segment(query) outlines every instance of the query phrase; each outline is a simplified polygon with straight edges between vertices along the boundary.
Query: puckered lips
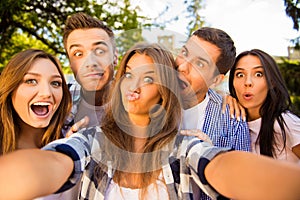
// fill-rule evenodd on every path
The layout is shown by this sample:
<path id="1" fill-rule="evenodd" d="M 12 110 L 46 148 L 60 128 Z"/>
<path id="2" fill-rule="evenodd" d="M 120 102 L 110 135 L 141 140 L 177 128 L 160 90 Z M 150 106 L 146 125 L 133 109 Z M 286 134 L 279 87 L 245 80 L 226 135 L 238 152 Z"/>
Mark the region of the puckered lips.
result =
<path id="1" fill-rule="evenodd" d="M 126 93 L 126 97 L 128 101 L 134 101 L 139 99 L 140 98 L 140 94 L 137 92 L 127 91 Z"/>
<path id="2" fill-rule="evenodd" d="M 30 106 L 30 107 L 33 113 L 34 113 L 38 116 L 40 117 L 44 117 L 48 116 L 49 113 L 52 108 L 52 104 L 48 102 L 36 102 L 34 103 Z"/>

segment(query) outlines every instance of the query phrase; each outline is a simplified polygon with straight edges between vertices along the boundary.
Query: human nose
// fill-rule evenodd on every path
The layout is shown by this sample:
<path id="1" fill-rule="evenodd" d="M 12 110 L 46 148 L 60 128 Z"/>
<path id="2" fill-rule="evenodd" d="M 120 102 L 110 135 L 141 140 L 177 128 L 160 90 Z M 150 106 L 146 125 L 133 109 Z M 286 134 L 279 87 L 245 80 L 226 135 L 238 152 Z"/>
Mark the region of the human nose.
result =
<path id="1" fill-rule="evenodd" d="M 95 67 L 99 66 L 98 60 L 96 55 L 94 54 L 96 53 L 90 52 L 87 56 L 83 64 L 84 64 L 85 67 L 90 68 L 97 68 Z"/>
<path id="2" fill-rule="evenodd" d="M 130 87 L 129 85 L 129 90 L 132 92 L 140 92 L 141 82 L 140 84 L 140 79 L 138 78 L 133 78 L 129 83 Z"/>
<path id="3" fill-rule="evenodd" d="M 189 61 L 187 58 L 177 58 L 177 66 L 178 64 L 177 69 L 178 72 L 187 73 L 185 74 L 189 73 L 190 62 Z"/>
<path id="4" fill-rule="evenodd" d="M 39 91 L 38 95 L 43 98 L 48 98 L 50 97 L 52 93 L 51 86 L 47 83 L 42 83 L 41 85 L 40 83 Z"/>
<path id="5" fill-rule="evenodd" d="M 250 76 L 246 76 L 245 83 L 244 83 L 246 87 L 252 87 L 253 86 L 252 77 Z"/>

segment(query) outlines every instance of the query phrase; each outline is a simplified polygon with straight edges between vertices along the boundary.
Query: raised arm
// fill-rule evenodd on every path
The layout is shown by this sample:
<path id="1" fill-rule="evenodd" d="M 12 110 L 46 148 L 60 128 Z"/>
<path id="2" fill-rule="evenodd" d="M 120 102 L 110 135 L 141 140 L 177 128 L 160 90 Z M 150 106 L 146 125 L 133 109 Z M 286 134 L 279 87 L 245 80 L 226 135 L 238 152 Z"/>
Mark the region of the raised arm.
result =
<path id="1" fill-rule="evenodd" d="M 8 199 L 12 200 L 17 199 L 31 199 L 56 192 L 66 181 L 72 172 L 74 165 L 72 159 L 63 154 L 55 152 L 36 149 L 27 149 L 13 152 L 9 154 L 0 157 L 0 199 Z"/>

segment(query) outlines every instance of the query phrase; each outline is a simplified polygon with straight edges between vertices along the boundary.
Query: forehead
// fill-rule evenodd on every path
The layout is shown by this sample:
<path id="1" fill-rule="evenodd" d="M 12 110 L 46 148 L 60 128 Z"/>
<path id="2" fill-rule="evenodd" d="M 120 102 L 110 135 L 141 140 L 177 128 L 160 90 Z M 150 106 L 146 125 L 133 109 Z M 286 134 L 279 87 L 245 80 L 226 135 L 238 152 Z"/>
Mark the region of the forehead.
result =
<path id="1" fill-rule="evenodd" d="M 67 40 L 67 48 L 74 45 L 83 46 L 88 46 L 96 43 L 100 41 L 105 41 L 107 44 L 112 46 L 110 38 L 108 34 L 103 29 L 97 28 L 93 28 L 89 29 L 77 29 L 71 32 L 68 37 Z"/>
<path id="2" fill-rule="evenodd" d="M 188 48 L 190 54 L 196 57 L 201 57 L 206 58 L 213 62 L 215 65 L 217 61 L 219 56 L 220 56 L 220 49 L 215 45 L 209 42 L 194 35 L 190 37 L 185 46 Z"/>
<path id="3" fill-rule="evenodd" d="M 237 67 L 241 68 L 246 67 L 253 67 L 262 66 L 262 64 L 258 56 L 254 55 L 246 55 L 242 57 L 238 60 L 237 65 Z"/>
<path id="4" fill-rule="evenodd" d="M 138 69 L 138 71 L 143 71 L 151 69 L 153 70 L 154 68 L 154 63 L 152 58 L 151 57 L 144 54 L 135 53 L 129 60 L 126 66 L 126 68 L 134 69 Z"/>
<path id="5" fill-rule="evenodd" d="M 33 63 L 29 70 L 27 71 L 30 72 L 41 73 L 46 74 L 55 73 L 59 74 L 59 72 L 56 66 L 51 60 L 44 58 L 37 58 Z"/>

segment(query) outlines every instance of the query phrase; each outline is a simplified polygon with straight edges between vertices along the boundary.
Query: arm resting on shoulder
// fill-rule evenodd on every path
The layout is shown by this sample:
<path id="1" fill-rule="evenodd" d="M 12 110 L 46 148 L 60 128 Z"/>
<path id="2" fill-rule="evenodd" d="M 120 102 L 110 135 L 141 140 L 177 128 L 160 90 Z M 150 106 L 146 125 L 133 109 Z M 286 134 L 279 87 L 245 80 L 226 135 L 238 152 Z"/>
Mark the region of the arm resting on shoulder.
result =
<path id="1" fill-rule="evenodd" d="M 67 180 L 73 170 L 74 165 L 72 159 L 63 154 L 55 152 L 36 149 L 27 149 L 25 150 L 19 150 L 0 157 L 0 199 L 8 199 L 12 200 L 17 199 L 31 199 L 56 192 Z"/>

